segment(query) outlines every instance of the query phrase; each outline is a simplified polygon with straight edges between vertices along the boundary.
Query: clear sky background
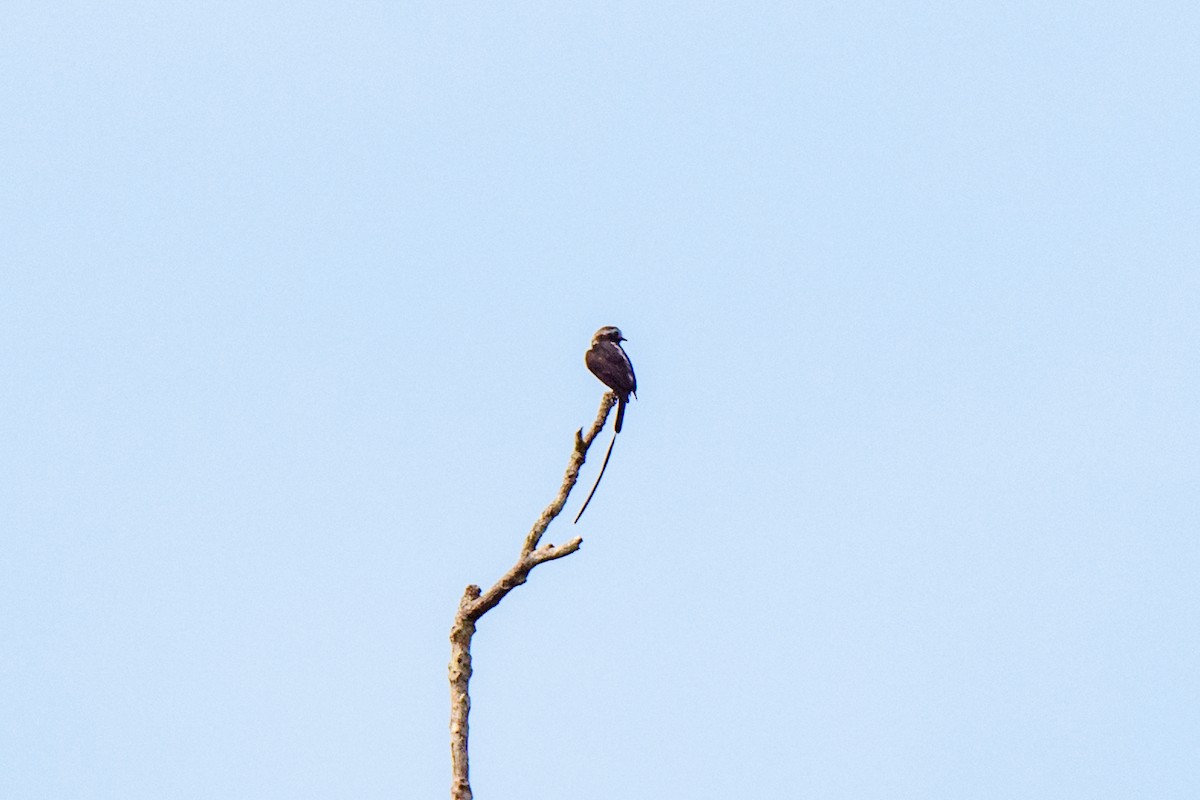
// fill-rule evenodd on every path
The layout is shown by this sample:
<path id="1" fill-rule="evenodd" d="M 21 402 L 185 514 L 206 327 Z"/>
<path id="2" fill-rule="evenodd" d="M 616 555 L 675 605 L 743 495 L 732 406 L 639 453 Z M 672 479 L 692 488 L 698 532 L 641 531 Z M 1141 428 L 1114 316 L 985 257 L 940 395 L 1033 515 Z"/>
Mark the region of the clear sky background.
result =
<path id="1" fill-rule="evenodd" d="M 1200 18 L 1196 3 L 24 3 L 5 3 L 0 30 L 0 798 L 429 798 L 449 792 L 447 631 L 464 586 L 496 580 L 560 482 L 575 430 L 593 420 L 602 390 L 581 359 L 594 330 L 609 323 L 623 328 L 641 387 L 596 500 L 578 527 L 558 520 L 547 540 L 584 536 L 581 552 L 543 567 L 482 622 L 473 648 L 472 777 L 479 798 L 1194 798 L 1200 796 Z"/>

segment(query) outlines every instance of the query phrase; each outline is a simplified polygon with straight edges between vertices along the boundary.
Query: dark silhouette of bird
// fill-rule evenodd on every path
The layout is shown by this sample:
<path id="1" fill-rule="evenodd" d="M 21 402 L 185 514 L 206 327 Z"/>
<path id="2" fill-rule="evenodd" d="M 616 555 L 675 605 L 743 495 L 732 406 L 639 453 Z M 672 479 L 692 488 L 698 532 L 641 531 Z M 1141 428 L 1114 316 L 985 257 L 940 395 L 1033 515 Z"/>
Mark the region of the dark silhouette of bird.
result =
<path id="1" fill-rule="evenodd" d="M 591 346 L 585 355 L 585 362 L 590 371 L 617 396 L 617 410 L 613 438 L 608 448 L 598 476 L 593 487 L 575 519 L 576 524 L 590 502 L 603 476 L 618 433 L 622 430 L 624 414 L 630 395 L 636 397 L 636 377 L 631 363 L 620 343 L 626 340 L 618 327 L 606 326 L 599 329 L 592 338 Z"/>
<path id="2" fill-rule="evenodd" d="M 636 396 L 636 377 L 631 363 L 620 343 L 626 340 L 618 327 L 606 326 L 599 329 L 592 338 L 591 347 L 585 355 L 585 362 L 591 372 L 617 395 L 618 405 L 615 426 L 615 430 L 618 434 L 622 429 L 624 413 L 630 395 Z"/>

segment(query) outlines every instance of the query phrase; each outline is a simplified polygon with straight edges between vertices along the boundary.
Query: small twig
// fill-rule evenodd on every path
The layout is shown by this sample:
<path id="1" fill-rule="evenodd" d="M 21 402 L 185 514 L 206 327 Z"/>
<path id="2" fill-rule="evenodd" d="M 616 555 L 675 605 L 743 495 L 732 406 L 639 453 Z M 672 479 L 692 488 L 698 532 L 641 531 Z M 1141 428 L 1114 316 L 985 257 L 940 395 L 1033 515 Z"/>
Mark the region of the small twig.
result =
<path id="1" fill-rule="evenodd" d="M 576 432 L 574 448 L 557 495 L 542 513 L 526 537 L 516 563 L 485 593 L 476 585 L 468 585 L 461 600 L 450 632 L 451 654 L 449 673 L 451 700 L 451 716 L 450 721 L 452 772 L 451 800 L 469 800 L 473 797 L 469 781 L 468 736 L 468 718 L 470 706 L 469 683 L 472 672 L 470 646 L 478 620 L 501 601 L 512 589 L 526 582 L 529 574 L 537 565 L 564 557 L 578 550 L 582 543 L 582 537 L 576 537 L 562 545 L 539 544 L 549 525 L 561 512 L 577 480 L 589 448 L 604 427 L 607 417 L 617 400 L 616 395 L 610 392 L 602 399 L 597 417 L 585 435 L 582 429 Z"/>

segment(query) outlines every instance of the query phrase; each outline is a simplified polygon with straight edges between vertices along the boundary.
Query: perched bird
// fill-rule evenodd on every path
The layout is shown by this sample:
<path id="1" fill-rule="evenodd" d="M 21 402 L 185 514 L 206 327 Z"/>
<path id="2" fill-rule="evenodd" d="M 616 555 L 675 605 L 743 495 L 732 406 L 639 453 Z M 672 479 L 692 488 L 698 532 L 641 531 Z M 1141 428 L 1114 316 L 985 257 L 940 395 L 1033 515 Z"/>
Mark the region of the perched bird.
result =
<path id="1" fill-rule="evenodd" d="M 636 396 L 636 378 L 631 362 L 621 346 L 621 341 L 627 341 L 618 327 L 606 326 L 599 329 L 592 338 L 591 347 L 585 355 L 585 363 L 591 372 L 617 395 L 618 405 L 614 431 L 618 433 L 622 430 L 624 413 L 630 395 Z"/>
<path id="2" fill-rule="evenodd" d="M 591 345 L 585 356 L 585 363 L 591 372 L 616 394 L 618 403 L 613 438 L 608 448 L 597 479 L 575 519 L 576 524 L 590 502 L 603 476 L 618 433 L 622 430 L 624 413 L 630 395 L 636 396 L 636 379 L 632 365 L 620 343 L 627 340 L 616 326 L 605 326 L 598 330 L 592 338 Z"/>

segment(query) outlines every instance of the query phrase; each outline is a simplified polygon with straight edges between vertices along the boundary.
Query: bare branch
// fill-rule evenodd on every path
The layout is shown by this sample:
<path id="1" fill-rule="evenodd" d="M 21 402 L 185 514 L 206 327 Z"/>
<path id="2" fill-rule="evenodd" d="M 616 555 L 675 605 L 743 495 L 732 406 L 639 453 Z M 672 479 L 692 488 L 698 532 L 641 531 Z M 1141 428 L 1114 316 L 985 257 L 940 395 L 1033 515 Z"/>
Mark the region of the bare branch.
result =
<path id="1" fill-rule="evenodd" d="M 580 469 L 585 461 L 587 452 L 595 438 L 603 429 L 610 411 L 617 401 L 616 393 L 609 392 L 604 395 L 596 418 L 585 437 L 581 430 L 576 432 L 574 450 L 566 470 L 563 481 L 557 496 L 543 512 L 527 536 L 522 551 L 523 556 L 533 551 L 551 522 L 561 513 L 570 492 L 576 483 Z"/>
<path id="2" fill-rule="evenodd" d="M 582 537 L 576 537 L 564 545 L 556 546 L 548 544 L 542 546 L 531 555 L 536 564 L 540 564 L 549 561 L 558 559 L 570 554 L 579 549 L 582 543 Z"/>
<path id="3" fill-rule="evenodd" d="M 472 669 L 470 646 L 479 618 L 497 605 L 512 589 L 526 582 L 529 574 L 537 565 L 564 557 L 577 551 L 582 546 L 582 537 L 577 537 L 562 545 L 539 544 L 550 523 L 560 514 L 577 480 L 589 448 L 606 423 L 607 417 L 617 400 L 616 394 L 609 392 L 602 399 L 597 416 L 586 434 L 581 429 L 575 433 L 575 444 L 557 496 L 543 512 L 525 539 L 517 561 L 486 593 L 477 585 L 468 585 L 460 601 L 450 633 L 451 653 L 449 668 L 451 703 L 450 725 L 452 769 L 451 800 L 469 800 L 473 797 L 469 781 L 468 738 L 468 718 L 470 706 L 469 685 Z"/>

